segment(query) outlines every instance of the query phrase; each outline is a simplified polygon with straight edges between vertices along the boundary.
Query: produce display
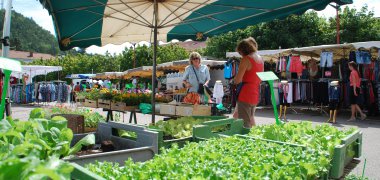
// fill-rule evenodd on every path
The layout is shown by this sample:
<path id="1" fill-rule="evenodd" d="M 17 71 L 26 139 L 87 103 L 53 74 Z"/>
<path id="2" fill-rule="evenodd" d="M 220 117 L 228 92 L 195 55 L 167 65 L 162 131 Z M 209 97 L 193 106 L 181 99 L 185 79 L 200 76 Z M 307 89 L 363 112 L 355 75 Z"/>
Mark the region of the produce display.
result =
<path id="1" fill-rule="evenodd" d="M 156 122 L 156 124 L 155 125 L 151 125 L 148 127 L 161 130 L 164 132 L 164 138 L 168 139 L 172 139 L 173 138 L 178 139 L 187 137 L 191 137 L 192 135 L 193 126 L 199 124 L 200 124 L 205 121 L 208 121 L 205 119 L 195 119 L 192 117 L 182 117 L 175 120 L 161 121 L 163 120 Z"/>
<path id="2" fill-rule="evenodd" d="M 68 163 L 58 160 L 61 158 L 75 154 L 80 151 L 83 145 L 86 146 L 95 143 L 95 135 L 89 135 L 84 138 L 72 148 L 69 147 L 73 137 L 73 132 L 68 128 L 66 119 L 58 116 L 52 119 L 43 119 L 44 111 L 38 109 L 31 111 L 29 121 L 21 121 L 9 119 L 0 121 L 0 179 L 42 179 L 48 177 L 51 179 L 69 179 L 70 173 L 73 169 Z"/>
<path id="3" fill-rule="evenodd" d="M 86 92 L 81 92 L 77 93 L 77 97 L 85 97 L 85 99 L 92 100 L 96 101 L 96 100 L 100 99 L 107 100 L 111 100 L 114 102 L 122 102 L 126 104 L 128 106 L 137 106 L 141 103 L 150 103 L 151 101 L 151 92 L 150 90 L 140 91 L 142 90 L 133 91 L 129 90 L 124 92 L 121 92 L 115 89 L 110 90 L 106 88 L 104 88 L 100 90 L 98 89 L 91 89 L 90 91 Z M 172 99 L 170 96 L 166 96 L 160 93 L 156 94 L 156 102 L 161 103 L 166 103 L 172 101 Z"/>
<path id="4" fill-rule="evenodd" d="M 101 99 L 108 100 L 112 100 L 113 96 L 114 96 L 119 93 L 118 90 L 114 89 L 112 90 L 106 89 L 108 88 L 104 88 L 100 90 L 99 93 L 100 93 L 99 98 Z"/>
<path id="5" fill-rule="evenodd" d="M 341 131 L 334 127 L 327 124 L 313 126 L 311 122 L 304 122 L 296 123 L 292 122 L 281 125 L 271 125 L 257 126 L 251 129 L 250 133 L 248 135 L 253 137 L 273 140 L 303 145 L 310 147 L 318 151 L 322 151 L 326 152 L 331 155 L 332 155 L 335 146 L 340 144 L 342 138 L 353 133 L 357 129 L 353 128 L 346 131 Z"/>
<path id="6" fill-rule="evenodd" d="M 49 118 L 54 114 L 72 114 L 83 115 L 84 117 L 85 128 L 86 127 L 93 128 L 97 128 L 99 122 L 105 122 L 106 118 L 97 112 L 92 111 L 91 109 L 81 108 L 73 109 L 62 107 L 53 107 L 55 108 L 47 109 L 36 108 L 37 110 L 35 111 L 44 111 L 42 112 L 35 112 L 38 113 L 43 113 L 44 115 L 40 117 L 43 118 Z"/>
<path id="7" fill-rule="evenodd" d="M 181 149 L 177 145 L 171 148 L 166 150 L 161 154 L 155 156 L 152 160 L 141 163 L 134 163 L 132 160 L 126 161 L 123 167 L 107 162 L 99 162 L 87 165 L 89 170 L 107 179 L 317 179 L 328 172 L 329 162 L 327 154 L 308 148 L 296 147 L 288 145 L 281 145 L 260 140 L 254 140 L 235 137 L 212 139 L 198 143 L 190 143 Z"/>

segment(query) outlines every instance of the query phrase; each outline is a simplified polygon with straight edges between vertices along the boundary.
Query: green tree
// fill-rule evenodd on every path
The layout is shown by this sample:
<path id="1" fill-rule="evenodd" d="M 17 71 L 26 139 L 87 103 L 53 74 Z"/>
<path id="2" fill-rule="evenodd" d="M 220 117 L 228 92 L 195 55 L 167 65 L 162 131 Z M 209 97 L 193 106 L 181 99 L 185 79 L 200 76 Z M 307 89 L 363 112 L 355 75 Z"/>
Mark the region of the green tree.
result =
<path id="1" fill-rule="evenodd" d="M 244 29 L 226 33 L 218 36 L 212 37 L 207 40 L 207 46 L 205 50 L 205 55 L 220 58 L 225 58 L 225 52 L 234 51 L 238 41 L 244 38 L 251 36 L 255 38 L 259 45 L 259 49 L 268 49 L 289 48 L 310 46 L 336 43 L 336 21 L 335 17 L 331 18 L 328 20 L 319 16 L 314 10 L 301 15 L 292 15 L 282 20 L 277 20 L 248 27 Z M 380 39 L 380 19 L 375 17 L 373 11 L 369 11 L 366 5 L 360 10 L 352 9 L 346 6 L 343 11 L 340 11 L 340 24 L 341 42 L 351 42 L 374 41 Z"/>
<path id="2" fill-rule="evenodd" d="M 73 51 L 70 52 L 53 59 L 49 60 L 36 60 L 28 64 L 33 65 L 62 66 L 62 72 L 51 73 L 47 76 L 47 80 L 64 79 L 65 76 L 70 74 L 93 73 L 124 71 L 133 68 L 133 54 L 136 53 L 136 67 L 147 66 L 151 66 L 153 63 L 152 52 L 152 47 L 142 46 L 137 46 L 135 50 L 126 48 L 120 55 L 111 55 L 109 52 L 103 55 L 80 53 Z M 176 45 L 168 45 L 166 46 L 159 46 L 158 50 L 157 63 L 169 62 L 171 61 L 184 59 L 188 57 L 188 52 L 180 46 Z M 45 79 L 44 75 L 36 78 L 37 81 Z"/>
<path id="3" fill-rule="evenodd" d="M 368 10 L 368 6 L 364 6 L 359 10 L 352 8 L 346 7 L 342 10 L 340 10 L 340 33 L 341 43 L 349 43 L 356 42 L 373 41 L 380 40 L 380 19 L 375 17 L 374 16 L 374 12 Z M 329 21 L 330 27 L 328 32 L 332 40 L 336 40 L 336 32 L 334 28 L 336 27 L 336 18 L 330 18 Z M 335 41 L 331 41 L 330 43 L 335 43 Z"/>
<path id="4" fill-rule="evenodd" d="M 12 50 L 25 51 L 29 51 L 42 53 L 46 53 L 56 55 L 59 53 L 58 43 L 55 37 L 48 31 L 44 29 L 38 25 L 36 23 L 33 19 L 24 17 L 22 14 L 12 11 L 11 24 L 10 41 L 10 45 Z M 2 35 L 4 18 L 5 11 L 0 9 L 0 32 Z"/>

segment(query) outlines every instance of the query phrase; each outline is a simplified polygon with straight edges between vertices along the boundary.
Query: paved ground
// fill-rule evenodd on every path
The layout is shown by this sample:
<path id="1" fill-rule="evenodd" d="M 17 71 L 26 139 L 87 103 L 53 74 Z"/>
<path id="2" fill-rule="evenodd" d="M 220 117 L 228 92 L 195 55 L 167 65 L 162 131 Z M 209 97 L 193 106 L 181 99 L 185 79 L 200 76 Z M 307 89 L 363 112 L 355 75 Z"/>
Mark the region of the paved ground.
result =
<path id="1" fill-rule="evenodd" d="M 337 122 L 334 126 L 340 129 L 345 129 L 354 126 L 358 127 L 363 133 L 363 142 L 362 157 L 358 160 L 361 162 L 354 167 L 351 172 L 353 174 L 361 175 L 363 171 L 364 163 L 366 158 L 366 162 L 365 175 L 371 179 L 380 179 L 380 117 L 370 117 L 363 121 L 358 120 L 354 122 L 349 122 L 345 121 L 349 118 L 349 112 L 343 112 L 338 115 Z M 292 113 L 287 115 L 288 121 L 303 121 L 305 120 L 313 122 L 313 124 L 320 124 L 325 122 L 328 118 L 327 116 L 316 111 L 304 111 L 299 110 L 298 114 Z M 263 109 L 258 109 L 255 117 L 258 125 L 265 124 L 274 123 L 273 110 Z M 12 108 L 12 114 L 13 118 L 18 119 L 27 119 L 30 112 L 36 106 L 16 106 Z M 146 124 L 150 123 L 151 117 L 150 115 L 137 114 L 138 124 Z M 120 121 L 123 121 L 124 116 L 124 122 L 127 122 L 129 118 L 129 114 L 120 114 Z M 100 108 L 95 110 L 105 115 L 105 113 Z M 162 119 L 163 117 L 157 115 L 156 120 Z"/>

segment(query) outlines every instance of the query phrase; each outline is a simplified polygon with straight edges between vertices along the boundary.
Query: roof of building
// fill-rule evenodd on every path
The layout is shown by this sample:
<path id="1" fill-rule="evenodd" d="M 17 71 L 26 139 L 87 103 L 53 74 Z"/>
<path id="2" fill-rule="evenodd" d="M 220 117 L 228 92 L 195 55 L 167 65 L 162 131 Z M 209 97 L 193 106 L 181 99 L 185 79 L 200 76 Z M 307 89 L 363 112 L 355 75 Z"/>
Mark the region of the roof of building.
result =
<path id="1" fill-rule="evenodd" d="M 47 60 L 56 57 L 50 54 L 38 53 L 34 52 L 22 51 L 10 50 L 9 54 L 9 58 L 21 60 L 25 60 L 30 61 L 38 59 L 40 59 Z M 0 50 L 1 52 L 1 48 Z"/>

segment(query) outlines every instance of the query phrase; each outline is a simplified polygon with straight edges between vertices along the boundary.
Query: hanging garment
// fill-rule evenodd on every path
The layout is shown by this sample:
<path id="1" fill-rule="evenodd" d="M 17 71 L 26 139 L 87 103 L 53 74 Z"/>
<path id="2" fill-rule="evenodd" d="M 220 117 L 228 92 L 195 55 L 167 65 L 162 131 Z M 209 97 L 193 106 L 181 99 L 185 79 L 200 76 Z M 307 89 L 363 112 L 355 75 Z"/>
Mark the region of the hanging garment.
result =
<path id="1" fill-rule="evenodd" d="M 327 52 L 325 51 L 321 53 L 320 58 L 320 67 L 332 67 L 333 65 L 333 53 L 331 52 Z"/>
<path id="2" fill-rule="evenodd" d="M 225 79 L 229 79 L 233 78 L 232 73 L 233 68 L 232 64 L 232 60 L 228 60 L 224 65 L 224 77 Z"/>
<path id="3" fill-rule="evenodd" d="M 299 77 L 302 73 L 303 68 L 302 63 L 300 57 L 301 56 L 291 56 L 290 65 L 289 71 L 292 72 L 299 74 L 298 75 Z"/>
<path id="4" fill-rule="evenodd" d="M 317 75 L 318 71 L 318 66 L 316 62 L 318 62 L 314 59 L 310 59 L 308 62 L 309 73 L 311 78 L 313 78 Z"/>
<path id="5" fill-rule="evenodd" d="M 351 51 L 349 55 L 349 61 L 352 61 L 356 62 L 356 52 L 355 51 Z"/>
<path id="6" fill-rule="evenodd" d="M 223 84 L 220 82 L 216 82 L 214 86 L 213 92 L 213 96 L 216 100 L 216 104 L 218 104 L 222 103 L 222 100 L 224 95 Z"/>
<path id="7" fill-rule="evenodd" d="M 288 57 L 287 55 L 286 60 L 286 71 L 289 72 L 290 72 L 290 68 L 292 60 L 289 55 Z"/>
<path id="8" fill-rule="evenodd" d="M 359 64 L 370 64 L 371 62 L 371 54 L 369 52 L 363 51 L 357 51 L 355 52 L 356 58 L 356 63 Z"/>

